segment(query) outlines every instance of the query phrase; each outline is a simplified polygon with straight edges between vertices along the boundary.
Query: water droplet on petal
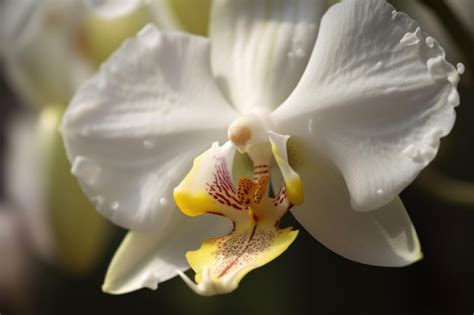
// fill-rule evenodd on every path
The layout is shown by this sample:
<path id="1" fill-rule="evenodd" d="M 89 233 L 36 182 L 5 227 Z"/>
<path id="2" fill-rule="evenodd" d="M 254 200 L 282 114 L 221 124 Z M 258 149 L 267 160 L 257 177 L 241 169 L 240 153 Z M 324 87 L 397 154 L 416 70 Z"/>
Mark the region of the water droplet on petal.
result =
<path id="1" fill-rule="evenodd" d="M 434 38 L 430 36 L 426 37 L 425 41 L 428 47 L 433 48 L 434 46 Z"/>
<path id="2" fill-rule="evenodd" d="M 465 68 L 464 64 L 460 63 L 459 62 L 456 66 L 458 74 L 460 75 L 464 74 L 465 70 Z"/>
<path id="3" fill-rule="evenodd" d="M 420 31 L 420 30 L 419 26 L 415 31 L 416 32 L 407 32 L 400 41 L 400 43 L 406 45 L 404 46 L 409 46 L 418 44 L 420 40 L 419 39 L 418 35 Z"/>
<path id="4" fill-rule="evenodd" d="M 155 143 L 153 141 L 149 140 L 144 140 L 143 142 L 143 146 L 147 149 L 153 149 L 155 147 Z"/>
<path id="5" fill-rule="evenodd" d="M 97 183 L 102 172 L 102 170 L 99 164 L 91 159 L 83 156 L 77 156 L 74 160 L 71 169 L 71 173 L 80 179 L 84 183 L 87 185 L 92 186 Z"/>
<path id="6" fill-rule="evenodd" d="M 378 195 L 383 195 L 384 194 L 384 190 L 382 189 L 378 189 L 377 192 Z"/>
<path id="7" fill-rule="evenodd" d="M 161 198 L 160 199 L 160 205 L 162 206 L 166 206 L 168 203 L 167 199 L 163 197 Z"/>
<path id="8" fill-rule="evenodd" d="M 302 58 L 306 56 L 306 54 L 303 48 L 299 47 L 296 47 L 288 53 L 288 57 L 293 58 Z"/>
<path id="9" fill-rule="evenodd" d="M 119 207 L 119 202 L 115 201 L 116 202 L 112 202 L 110 206 L 111 209 L 113 210 L 117 210 Z"/>

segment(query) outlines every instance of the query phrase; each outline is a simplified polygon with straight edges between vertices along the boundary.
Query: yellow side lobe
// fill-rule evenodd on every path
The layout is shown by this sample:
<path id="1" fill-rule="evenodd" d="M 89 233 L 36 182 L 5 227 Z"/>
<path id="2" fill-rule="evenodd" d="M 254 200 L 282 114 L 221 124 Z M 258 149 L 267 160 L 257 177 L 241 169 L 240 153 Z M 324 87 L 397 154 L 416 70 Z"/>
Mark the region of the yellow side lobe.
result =
<path id="1" fill-rule="evenodd" d="M 203 168 L 205 168 L 206 159 L 209 154 L 208 150 L 195 159 L 191 170 L 180 184 L 180 185 L 175 188 L 173 196 L 178 207 L 183 213 L 189 216 L 196 216 L 208 212 L 218 212 L 218 208 L 214 201 L 204 188 L 206 186 L 199 185 L 200 178 Z"/>
<path id="2" fill-rule="evenodd" d="M 282 151 L 276 143 L 272 141 L 272 145 L 271 146 L 275 160 L 277 163 L 281 171 L 286 187 L 288 194 L 288 201 L 293 205 L 298 205 L 304 203 L 304 186 L 302 181 L 300 177 L 291 167 L 286 156 L 286 151 L 284 156 Z M 287 139 L 285 139 L 285 146 Z"/>

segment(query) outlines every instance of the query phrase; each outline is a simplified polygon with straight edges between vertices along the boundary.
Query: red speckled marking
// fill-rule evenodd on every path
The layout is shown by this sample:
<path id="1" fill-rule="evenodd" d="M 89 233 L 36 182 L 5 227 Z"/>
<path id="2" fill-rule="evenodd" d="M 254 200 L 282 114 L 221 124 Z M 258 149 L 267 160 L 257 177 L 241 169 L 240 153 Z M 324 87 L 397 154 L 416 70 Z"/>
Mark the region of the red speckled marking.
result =
<path id="1" fill-rule="evenodd" d="M 221 277 L 233 270 L 237 269 L 242 266 L 251 264 L 255 261 L 257 256 L 269 248 L 273 240 L 280 235 L 282 229 L 276 228 L 275 230 L 263 229 L 256 225 L 251 229 L 246 230 L 241 233 L 234 233 L 212 241 L 217 248 L 214 253 L 216 256 L 216 262 L 212 269 L 214 274 Z"/>
<path id="2" fill-rule="evenodd" d="M 218 202 L 224 205 L 229 206 L 237 210 L 242 210 L 241 201 L 237 198 L 235 190 L 233 186 L 231 178 L 226 166 L 225 159 L 223 158 L 216 158 L 218 162 L 215 169 L 213 173 L 213 180 L 211 184 L 207 184 L 207 192 Z"/>
<path id="3" fill-rule="evenodd" d="M 207 191 L 214 200 L 224 206 L 221 215 L 225 216 L 227 207 L 242 211 L 246 211 L 249 215 L 243 221 L 234 222 L 234 231 L 226 236 L 208 241 L 217 248 L 213 253 L 216 259 L 211 271 L 216 277 L 221 277 L 243 266 L 253 263 L 260 254 L 269 248 L 273 240 L 280 235 L 282 230 L 278 228 L 279 218 L 292 206 L 285 202 L 287 197 L 287 191 L 284 184 L 275 197 L 271 198 L 268 194 L 270 166 L 262 164 L 254 166 L 254 180 L 243 177 L 239 179 L 239 184 L 237 190 L 233 185 L 231 176 L 228 172 L 225 159 L 221 157 L 215 157 L 217 162 L 213 173 L 212 182 L 207 184 Z M 260 221 L 259 216 L 267 223 L 265 229 Z M 231 216 L 228 211 L 226 215 Z"/>

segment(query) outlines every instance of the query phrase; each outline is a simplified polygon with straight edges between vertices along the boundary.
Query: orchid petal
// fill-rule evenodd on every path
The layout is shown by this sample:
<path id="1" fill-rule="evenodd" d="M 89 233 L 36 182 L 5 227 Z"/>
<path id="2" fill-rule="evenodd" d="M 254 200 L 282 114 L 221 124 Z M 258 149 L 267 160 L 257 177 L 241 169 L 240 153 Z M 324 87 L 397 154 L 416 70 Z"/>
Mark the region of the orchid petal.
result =
<path id="1" fill-rule="evenodd" d="M 285 252 L 297 237 L 298 232 L 289 228 L 282 229 L 274 225 L 257 224 L 235 229 L 232 233 L 222 237 L 205 241 L 198 250 L 187 252 L 186 257 L 190 265 L 196 273 L 195 279 L 197 284 L 195 284 L 181 273 L 180 275 L 187 285 L 198 294 L 208 296 L 230 293 L 237 288 L 240 282 L 249 272 L 270 262 Z"/>
<path id="2" fill-rule="evenodd" d="M 206 296 L 229 293 L 236 289 L 244 276 L 252 270 L 268 263 L 283 253 L 295 239 L 298 233 L 290 228 L 281 229 L 278 224 L 282 216 L 291 206 L 291 201 L 284 188 L 274 197 L 269 196 L 269 183 L 268 164 L 261 163 L 268 159 L 262 157 L 266 156 L 271 150 L 269 145 L 262 147 L 257 144 L 250 148 L 253 154 L 249 154 L 254 164 L 254 179 L 243 177 L 239 178 L 239 187 L 234 186 L 232 180 L 233 160 L 236 149 L 229 140 L 224 145 L 220 146 L 216 143 L 208 150 L 195 159 L 192 169 L 175 190 L 174 195 L 177 204 L 181 211 L 190 216 L 196 216 L 206 213 L 210 213 L 224 216 L 233 222 L 233 228 L 232 232 L 221 237 L 205 241 L 198 250 L 187 252 L 186 257 L 190 265 L 196 273 L 196 284 L 181 272 L 180 275 L 187 285 L 197 293 Z M 264 150 L 258 153 L 254 150 Z"/>
<path id="3" fill-rule="evenodd" d="M 213 143 L 211 148 L 199 156 L 194 160 L 193 167 L 180 184 L 174 190 L 174 198 L 178 206 L 183 213 L 189 216 L 197 216 L 209 212 L 229 215 L 229 212 L 234 210 L 220 211 L 221 205 L 215 202 L 215 195 L 209 193 L 210 185 L 215 182 L 216 187 L 216 192 L 220 198 L 232 208 L 232 205 L 238 206 L 238 199 L 235 190 L 233 187 L 231 173 L 235 151 L 235 147 L 228 141 L 223 146 L 219 146 L 217 142 Z"/>
<path id="4" fill-rule="evenodd" d="M 298 137 L 327 155 L 341 171 L 350 191 L 352 208 L 359 210 L 372 210 L 381 207 L 394 199 L 436 155 L 440 138 L 449 134 L 455 119 L 454 107 L 460 103 L 456 87 L 459 77 L 455 68 L 445 61 L 443 50 L 434 39 L 423 33 L 415 22 L 406 15 L 395 11 L 392 6 L 383 1 L 353 1 L 349 0 L 335 5 L 327 12 L 321 23 L 319 36 L 307 68 L 298 86 L 286 102 L 274 112 L 272 116 L 277 130 Z"/>
<path id="5" fill-rule="evenodd" d="M 189 266 L 185 258 L 185 252 L 198 247 L 202 240 L 219 236 L 231 232 L 232 226 L 229 221 L 217 216 L 205 215 L 195 218 L 189 218 L 185 216 L 172 206 L 174 213 L 173 217 L 163 229 L 147 233 L 130 231 L 115 254 L 107 272 L 103 287 L 103 291 L 114 294 L 124 294 L 145 287 L 157 290 L 158 284 L 174 277 L 181 271 L 187 270 Z"/>
<path id="6" fill-rule="evenodd" d="M 299 80 L 308 61 L 310 53 L 316 38 L 319 21 L 324 9 L 324 1 L 317 0 L 285 1 L 280 0 L 268 1 L 252 1 L 248 0 L 240 1 L 226 0 L 214 2 L 211 15 L 210 34 L 212 45 L 212 65 L 214 74 L 228 99 L 241 113 L 245 113 L 260 109 L 269 111 L 281 104 L 289 95 Z"/>
<path id="7" fill-rule="evenodd" d="M 87 7 L 91 10 L 97 15 L 103 18 L 107 18 L 109 19 L 121 17 L 125 15 L 129 14 L 142 4 L 142 0 L 128 0 L 124 1 L 110 0 L 84 0 Z"/>
<path id="8" fill-rule="evenodd" d="M 223 98 L 214 83 L 209 64 L 209 41 L 204 38 L 178 33 L 159 33 L 153 25 L 144 28 L 135 39 L 128 40 L 102 67 L 99 73 L 83 85 L 73 99 L 64 119 L 62 129 L 69 158 L 73 165 L 72 170 L 79 180 L 83 189 L 102 214 L 117 224 L 130 229 L 141 230 L 155 230 L 164 224 L 172 209 L 164 206 L 172 200 L 172 190 L 184 175 L 194 156 L 203 151 L 208 144 L 225 135 L 226 128 L 237 115 Z"/>
<path id="9" fill-rule="evenodd" d="M 304 155 L 300 154 L 296 157 L 300 161 L 298 170 L 305 184 L 305 201 L 303 205 L 292 208 L 291 212 L 310 234 L 328 248 L 338 254 L 348 259 L 365 264 L 381 266 L 402 266 L 410 264 L 422 258 L 419 241 L 412 223 L 400 199 L 397 197 L 392 201 L 376 210 L 368 212 L 359 212 L 352 209 L 348 190 L 340 173 L 331 162 L 311 151 L 306 151 Z M 297 142 L 292 142 L 293 148 L 303 149 Z"/>

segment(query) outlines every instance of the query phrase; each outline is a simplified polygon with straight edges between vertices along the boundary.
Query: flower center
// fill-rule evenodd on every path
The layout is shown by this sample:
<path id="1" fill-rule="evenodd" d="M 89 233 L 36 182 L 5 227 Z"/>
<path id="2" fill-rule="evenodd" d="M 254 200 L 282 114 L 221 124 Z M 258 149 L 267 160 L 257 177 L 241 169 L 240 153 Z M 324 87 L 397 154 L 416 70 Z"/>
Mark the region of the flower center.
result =
<path id="1" fill-rule="evenodd" d="M 271 128 L 271 125 L 267 116 L 268 115 L 248 114 L 234 121 L 228 128 L 228 138 L 237 148 L 242 153 L 248 153 L 251 146 L 256 144 L 269 143 L 268 136 L 268 132 Z"/>
<path id="2" fill-rule="evenodd" d="M 280 135 L 268 130 L 268 125 L 256 115 L 247 115 L 233 122 L 228 129 L 229 141 L 221 146 L 214 142 L 209 150 L 197 157 L 190 172 L 174 190 L 174 197 L 177 205 L 182 212 L 190 216 L 195 216 L 205 213 L 210 213 L 224 216 L 233 222 L 234 228 L 232 232 L 219 238 L 209 240 L 204 242 L 199 250 L 187 252 L 186 257 L 190 265 L 196 272 L 195 283 L 180 272 L 182 279 L 196 292 L 203 295 L 211 295 L 228 293 L 236 289 L 240 281 L 248 272 L 269 262 L 284 252 L 296 237 L 297 232 L 289 228 L 283 229 L 279 227 L 280 218 L 292 207 L 303 202 L 303 184 L 297 173 L 289 165 L 287 153 L 287 144 L 288 136 Z M 249 156 L 253 164 L 253 178 L 240 177 L 236 186 L 232 180 L 235 148 Z M 271 187 L 279 189 L 270 194 L 270 170 L 274 160 L 280 170 L 283 180 L 281 187 Z"/>

